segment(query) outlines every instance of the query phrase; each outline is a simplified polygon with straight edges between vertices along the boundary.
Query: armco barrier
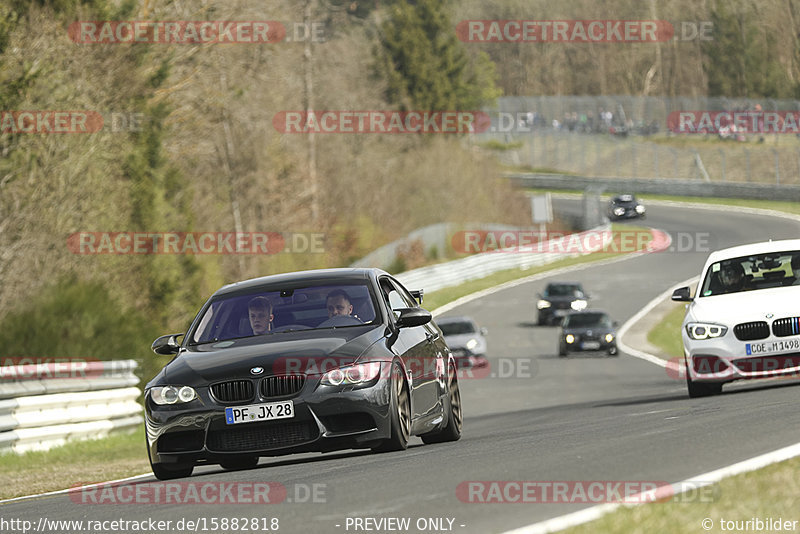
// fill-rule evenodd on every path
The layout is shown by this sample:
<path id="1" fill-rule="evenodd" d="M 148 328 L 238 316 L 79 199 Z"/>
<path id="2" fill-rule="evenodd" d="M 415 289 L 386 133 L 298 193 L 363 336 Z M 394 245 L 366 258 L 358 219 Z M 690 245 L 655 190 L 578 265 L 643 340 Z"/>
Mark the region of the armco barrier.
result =
<path id="1" fill-rule="evenodd" d="M 516 268 L 521 269 L 542 265 L 566 258 L 594 252 L 595 250 L 590 249 L 582 253 L 534 252 L 529 253 L 517 252 L 512 253 L 494 252 L 486 252 L 473 255 L 462 259 L 420 268 L 398 274 L 396 278 L 410 289 L 422 288 L 427 292 L 431 292 L 448 287 L 458 285 L 464 282 L 485 277 L 499 271 Z M 581 236 L 591 232 L 605 232 L 610 231 L 610 225 L 604 225 L 576 235 Z M 542 244 L 543 249 L 552 248 Z"/>
<path id="2" fill-rule="evenodd" d="M 113 431 L 131 430 L 142 423 L 142 406 L 136 401 L 141 392 L 136 386 L 140 380 L 133 373 L 138 364 L 134 360 L 89 362 L 81 367 L 84 372 L 77 378 L 52 378 L 46 366 L 39 367 L 22 365 L 0 367 L 0 451 L 24 452 L 30 450 L 42 450 L 74 440 L 102 437 Z"/>
<path id="3" fill-rule="evenodd" d="M 602 189 L 610 193 L 657 194 L 702 197 L 733 198 L 769 200 L 800 201 L 800 186 L 790 185 L 720 182 L 697 180 L 613 178 L 589 177 L 566 175 L 523 173 L 508 173 L 504 175 L 518 186 L 531 188 L 573 190 Z"/>

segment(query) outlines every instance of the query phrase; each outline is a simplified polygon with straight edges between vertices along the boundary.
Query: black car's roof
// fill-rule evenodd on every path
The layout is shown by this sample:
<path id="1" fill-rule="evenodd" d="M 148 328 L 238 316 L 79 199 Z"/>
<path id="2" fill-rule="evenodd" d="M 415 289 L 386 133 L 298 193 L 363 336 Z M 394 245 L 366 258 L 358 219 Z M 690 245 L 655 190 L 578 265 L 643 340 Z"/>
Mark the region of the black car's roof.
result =
<path id="1" fill-rule="evenodd" d="M 323 269 L 302 271 L 278 274 L 261 277 L 237 282 L 224 286 L 215 292 L 214 295 L 227 294 L 271 284 L 294 283 L 326 283 L 338 281 L 353 281 L 374 279 L 379 276 L 389 274 L 382 270 L 374 268 L 338 268 L 334 269 Z"/>
<path id="2" fill-rule="evenodd" d="M 637 199 L 635 195 L 631 194 L 621 194 L 615 196 L 611 199 L 613 203 L 614 202 L 629 202 L 636 201 Z"/>
<path id="3" fill-rule="evenodd" d="M 579 282 L 564 281 L 560 281 L 558 282 L 551 282 L 547 284 L 547 287 L 560 286 L 579 286 L 583 285 Z"/>

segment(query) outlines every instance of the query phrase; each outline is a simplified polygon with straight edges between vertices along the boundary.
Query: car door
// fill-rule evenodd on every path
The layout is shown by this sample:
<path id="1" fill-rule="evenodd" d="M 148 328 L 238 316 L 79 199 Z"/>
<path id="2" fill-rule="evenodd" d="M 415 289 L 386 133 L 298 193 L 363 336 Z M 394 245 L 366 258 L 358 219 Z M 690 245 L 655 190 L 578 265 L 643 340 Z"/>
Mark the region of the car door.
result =
<path id="1" fill-rule="evenodd" d="M 422 419 L 434 413 L 438 399 L 436 376 L 437 364 L 436 335 L 431 333 L 429 325 L 403 328 L 398 331 L 398 341 L 405 351 L 401 356 L 406 367 L 411 393 L 413 397 L 412 410 L 414 419 Z M 381 286 L 387 305 L 392 312 L 390 320 L 394 321 L 398 315 L 397 310 L 404 308 L 419 307 L 411 295 L 395 280 L 389 277 L 383 277 L 381 281 Z M 438 359 L 442 357 L 440 349 Z"/>

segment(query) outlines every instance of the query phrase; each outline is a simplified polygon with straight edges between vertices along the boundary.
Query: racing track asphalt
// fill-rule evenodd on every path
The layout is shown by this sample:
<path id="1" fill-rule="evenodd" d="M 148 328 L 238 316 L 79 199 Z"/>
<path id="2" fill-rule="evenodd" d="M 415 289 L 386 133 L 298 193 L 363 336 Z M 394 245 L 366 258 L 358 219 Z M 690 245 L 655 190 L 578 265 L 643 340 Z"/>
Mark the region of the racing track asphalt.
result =
<path id="1" fill-rule="evenodd" d="M 550 278 L 546 278 L 500 291 L 458 307 L 447 313 L 470 315 L 487 328 L 492 368 L 521 375 L 461 380 L 465 417 L 464 436 L 455 444 L 424 446 L 416 437 L 406 452 L 378 454 L 355 451 L 323 455 L 311 454 L 262 460 L 256 469 L 229 473 L 215 466 L 196 469 L 190 482 L 279 482 L 289 489 L 289 499 L 295 501 L 294 493 L 315 484 L 325 492 L 323 503 L 245 504 L 82 504 L 63 494 L 0 504 L 0 518 L 102 520 L 151 518 L 169 520 L 221 517 L 279 517 L 281 533 L 391 532 L 387 530 L 347 530 L 345 517 L 383 517 L 412 518 L 410 532 L 443 532 L 447 530 L 418 530 L 415 523 L 418 518 L 452 518 L 454 532 L 483 534 L 502 531 L 571 512 L 592 504 L 477 504 L 460 502 L 455 490 L 463 481 L 679 481 L 800 441 L 800 415 L 796 407 L 800 388 L 792 383 L 726 386 L 722 395 L 707 399 L 688 399 L 684 382 L 668 376 L 663 368 L 623 354 L 616 358 L 577 354 L 561 360 L 556 355 L 556 328 L 534 326 L 536 294 Z M 603 308 L 622 324 L 651 299 L 675 283 L 698 274 L 707 254 L 705 250 L 640 254 L 624 261 L 587 267 L 552 278 L 581 281 L 592 297 L 591 306 Z M 671 232 L 674 246 L 701 231 L 713 249 L 754 241 L 797 237 L 800 222 L 738 212 L 651 205 L 645 224 Z M 573 210 L 577 201 L 556 200 L 556 207 Z M 132 484 L 154 484 L 151 477 L 137 480 Z"/>

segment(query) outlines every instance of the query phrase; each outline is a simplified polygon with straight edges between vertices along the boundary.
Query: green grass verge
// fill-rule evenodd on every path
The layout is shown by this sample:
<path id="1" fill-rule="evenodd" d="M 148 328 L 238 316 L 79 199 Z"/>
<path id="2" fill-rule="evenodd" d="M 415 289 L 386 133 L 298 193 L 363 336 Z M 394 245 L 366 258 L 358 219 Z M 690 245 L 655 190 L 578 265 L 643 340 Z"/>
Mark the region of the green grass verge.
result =
<path id="1" fill-rule="evenodd" d="M 677 496 L 669 501 L 624 508 L 591 522 L 565 530 L 566 534 L 587 534 L 601 532 L 608 534 L 647 534 L 655 532 L 688 533 L 717 532 L 778 532 L 765 527 L 757 528 L 754 523 L 747 529 L 742 523 L 753 518 L 795 520 L 794 525 L 781 531 L 800 532 L 800 518 L 797 513 L 800 491 L 800 480 L 795 475 L 800 466 L 800 459 L 796 458 L 765 467 L 759 470 L 727 478 L 709 488 L 693 490 L 682 496 Z M 722 521 L 740 521 L 738 528 L 731 524 L 720 527 Z M 708 531 L 704 528 L 703 521 L 708 519 L 712 522 Z"/>
<path id="2" fill-rule="evenodd" d="M 67 488 L 81 484 L 118 479 L 148 472 L 150 468 L 145 443 L 144 426 L 140 425 L 135 431 L 99 439 L 73 442 L 45 451 L 33 451 L 22 454 L 7 453 L 0 456 L 0 500 L 31 494 Z"/>
<path id="3" fill-rule="evenodd" d="M 648 332 L 647 339 L 651 343 L 663 351 L 665 354 L 675 358 L 679 358 L 683 356 L 682 340 L 681 335 L 681 327 L 685 312 L 685 307 L 682 305 L 676 305 L 675 309 L 666 314 L 662 320 Z"/>

